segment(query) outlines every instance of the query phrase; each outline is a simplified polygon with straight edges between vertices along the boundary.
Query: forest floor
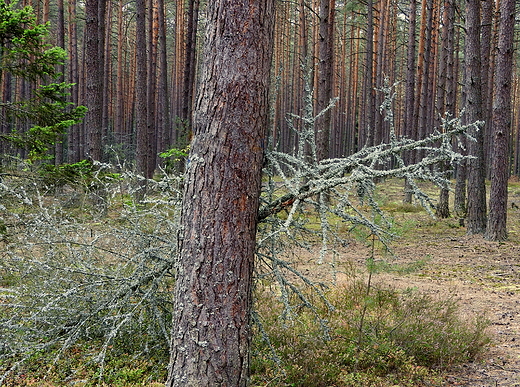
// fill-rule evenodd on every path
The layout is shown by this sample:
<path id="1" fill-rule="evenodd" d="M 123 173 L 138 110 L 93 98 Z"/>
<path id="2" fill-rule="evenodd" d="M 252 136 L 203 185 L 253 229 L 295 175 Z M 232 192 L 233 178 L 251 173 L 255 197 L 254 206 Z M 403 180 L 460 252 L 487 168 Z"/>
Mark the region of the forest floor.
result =
<path id="1" fill-rule="evenodd" d="M 489 350 L 481 360 L 452 369 L 447 378 L 447 385 L 486 386 L 520 386 L 520 245 L 511 242 L 495 243 L 486 241 L 480 236 L 467 236 L 456 231 L 450 235 L 434 236 L 418 231 L 414 242 L 410 242 L 396 247 L 396 252 L 401 260 L 414 259 L 418 256 L 429 256 L 431 260 L 428 265 L 416 273 L 403 276 L 397 276 L 393 274 L 383 274 L 381 280 L 399 287 L 415 287 L 424 292 L 444 297 L 453 297 L 459 300 L 462 313 L 473 314 L 484 314 L 491 323 L 489 330 L 492 340 Z"/>
<path id="2" fill-rule="evenodd" d="M 419 257 L 429 258 L 428 264 L 416 272 L 409 274 L 385 273 L 376 275 L 377 281 L 401 288 L 415 288 L 422 292 L 445 298 L 453 297 L 459 301 L 461 312 L 469 315 L 484 314 L 491 324 L 489 330 L 492 340 L 489 350 L 477 361 L 454 368 L 446 376 L 446 385 L 479 386 L 520 386 L 520 245 L 513 243 L 497 243 L 485 241 L 481 236 L 467 236 L 455 229 L 451 234 L 433 236 L 419 229 L 415 236 L 415 241 L 396 246 L 395 251 L 398 257 L 399 263 L 414 262 Z"/>
<path id="3" fill-rule="evenodd" d="M 481 358 L 470 363 L 455 367 L 445 373 L 445 386 L 503 387 L 520 386 L 520 210 L 511 208 L 508 221 L 510 239 L 505 242 L 489 242 L 479 235 L 466 236 L 466 229 L 459 226 L 455 219 L 443 220 L 435 220 L 423 214 L 424 218 L 416 223 L 412 230 L 408 230 L 403 237 L 392 243 L 393 255 L 391 259 L 380 252 L 381 258 L 389 262 L 396 267 L 422 262 L 413 272 L 402 272 L 398 270 L 389 270 L 373 276 L 372 283 L 388 285 L 400 289 L 412 289 L 444 299 L 449 298 L 457 300 L 462 314 L 469 319 L 476 315 L 484 315 L 489 321 L 489 334 L 492 340 L 488 349 Z M 370 256 L 370 247 L 363 243 L 353 242 L 340 258 L 343 263 L 349 261 L 355 264 L 358 271 L 365 267 L 366 258 Z M 403 220 L 407 218 L 407 214 L 400 214 Z M 515 200 L 520 201 L 520 192 Z M 337 277 L 337 281 L 341 281 L 342 277 Z M 413 214 L 414 219 L 419 214 Z"/>

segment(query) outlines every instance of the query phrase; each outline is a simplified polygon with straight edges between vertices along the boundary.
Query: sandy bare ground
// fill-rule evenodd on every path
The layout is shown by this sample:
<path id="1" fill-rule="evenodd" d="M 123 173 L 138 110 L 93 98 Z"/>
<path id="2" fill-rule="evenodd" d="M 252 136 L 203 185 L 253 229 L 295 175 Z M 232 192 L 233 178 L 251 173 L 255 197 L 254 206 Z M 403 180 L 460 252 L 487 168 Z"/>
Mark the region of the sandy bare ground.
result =
<path id="1" fill-rule="evenodd" d="M 488 242 L 480 236 L 467 236 L 464 229 L 456 226 L 455 221 L 447 222 L 440 232 L 437 227 L 435 233 L 429 226 L 419 227 L 413 231 L 413 237 L 408 236 L 395 242 L 393 246 L 396 257 L 392 261 L 397 264 L 405 264 L 422 260 L 427 261 L 421 268 L 409 274 L 391 273 L 377 274 L 376 281 L 404 289 L 411 288 L 440 297 L 453 297 L 460 302 L 462 313 L 467 313 L 468 317 L 477 314 L 484 314 L 491 323 L 489 330 L 492 337 L 492 343 L 483 358 L 449 371 L 446 377 L 446 385 L 487 387 L 492 386 L 520 386 L 520 246 L 517 235 L 513 235 L 508 242 Z M 343 258 L 354 260 L 357 267 L 362 267 L 365 259 L 369 252 L 366 247 L 354 242 Z M 520 214 L 513 214 L 514 230 L 520 223 Z"/>

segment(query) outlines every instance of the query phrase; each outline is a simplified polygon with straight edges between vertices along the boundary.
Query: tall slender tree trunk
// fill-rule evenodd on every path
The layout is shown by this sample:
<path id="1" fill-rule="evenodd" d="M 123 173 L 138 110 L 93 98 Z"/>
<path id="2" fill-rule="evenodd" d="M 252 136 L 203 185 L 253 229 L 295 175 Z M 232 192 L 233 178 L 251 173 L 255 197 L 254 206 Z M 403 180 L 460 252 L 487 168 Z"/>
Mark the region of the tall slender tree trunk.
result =
<path id="1" fill-rule="evenodd" d="M 114 139 L 116 144 L 122 146 L 124 135 L 124 109 L 125 105 L 124 96 L 124 76 L 123 72 L 124 66 L 123 45 L 125 40 L 124 38 L 123 25 L 124 25 L 123 14 L 124 0 L 119 0 L 118 4 L 117 21 L 118 28 L 117 29 L 119 38 L 117 42 L 117 58 L 116 81 L 116 87 L 115 94 L 116 98 L 115 103 L 114 132 Z"/>
<path id="2" fill-rule="evenodd" d="M 182 114 L 181 118 L 185 121 L 185 132 L 186 140 L 189 138 L 191 130 L 191 123 L 194 98 L 195 78 L 197 66 L 196 63 L 197 55 L 197 35 L 200 0 L 190 0 L 188 8 L 185 53 L 183 83 Z"/>
<path id="3" fill-rule="evenodd" d="M 509 166 L 509 139 L 511 135 L 512 108 L 511 101 L 513 62 L 513 44 L 515 13 L 515 0 L 502 0 L 500 11 L 500 22 L 496 69 L 494 80 L 494 95 L 492 129 L 492 143 L 491 184 L 489 208 L 489 216 L 485 235 L 486 239 L 495 241 L 507 239 L 507 210 Z"/>
<path id="4" fill-rule="evenodd" d="M 437 92 L 436 121 L 436 126 L 440 128 L 440 117 L 446 114 L 452 117 L 454 112 L 451 99 L 453 95 L 448 95 L 452 86 L 451 81 L 453 67 L 454 7 L 453 0 L 445 0 L 444 3 L 441 56 L 439 56 Z M 438 204 L 436 208 L 436 215 L 440 218 L 447 218 L 450 216 L 449 205 L 449 187 L 446 185 L 441 188 L 439 196 Z M 445 171 L 450 167 L 445 163 L 442 167 Z"/>
<path id="5" fill-rule="evenodd" d="M 65 49 L 65 32 L 64 9 L 64 0 L 58 0 L 57 17 L 57 46 Z M 58 141 L 55 145 L 55 155 L 54 159 L 55 165 L 63 164 L 64 160 L 64 144 L 65 136 L 63 135 L 58 138 Z M 65 81 L 65 66 L 60 64 L 58 70 L 61 74 L 57 81 L 61 83 Z"/>
<path id="6" fill-rule="evenodd" d="M 466 160 L 461 160 L 455 167 L 455 176 L 456 180 L 454 194 L 454 213 L 459 219 L 459 224 L 464 227 L 465 223 L 467 202 L 466 182 L 467 178 L 467 164 Z M 454 93 L 452 94 L 454 103 L 453 106 L 456 111 L 457 91 L 458 84 L 457 80 L 457 76 L 460 66 L 460 62 L 457 56 L 454 61 L 453 76 L 452 82 Z M 460 140 L 461 148 L 457 149 L 460 153 L 467 154 L 467 146 L 466 137 L 461 137 Z M 461 89 L 461 106 L 465 106 L 466 96 L 466 92 L 464 88 Z M 460 33 L 457 29 L 455 40 L 457 49 L 454 52 L 459 52 Z M 466 76 L 466 72 L 463 68 L 463 85 L 465 82 Z M 464 115 L 461 120 L 465 121 Z"/>
<path id="7" fill-rule="evenodd" d="M 415 81 L 415 93 L 413 111 L 413 118 L 414 122 L 413 126 L 415 138 L 420 138 L 419 129 L 421 106 L 422 103 L 421 98 L 421 93 L 423 89 L 424 77 L 424 72 L 425 62 L 424 64 L 426 45 L 426 39 L 428 8 L 428 0 L 421 0 L 421 16 L 420 31 L 418 39 L 419 45 L 418 45 L 416 74 Z M 413 151 L 415 161 L 419 158 L 418 151 Z"/>
<path id="8" fill-rule="evenodd" d="M 75 84 L 71 90 L 71 102 L 75 105 L 79 105 L 79 73 L 78 69 L 79 65 L 77 39 L 76 8 L 76 0 L 68 0 L 68 34 L 69 40 L 68 44 L 69 64 L 69 74 L 68 81 Z M 82 154 L 80 154 L 81 146 L 81 132 L 83 128 L 83 124 L 76 124 L 69 129 L 67 158 L 69 163 L 73 163 L 81 160 Z"/>
<path id="9" fill-rule="evenodd" d="M 167 46 L 166 31 L 165 7 L 164 0 L 158 0 L 159 48 L 159 68 L 158 91 L 158 95 L 157 118 L 158 122 L 157 126 L 158 130 L 158 147 L 160 152 L 164 151 L 172 145 L 172 140 L 170 110 L 169 101 L 168 78 Z"/>
<path id="10" fill-rule="evenodd" d="M 405 94 L 405 112 L 403 134 L 407 137 L 415 139 L 417 131 L 416 126 L 416 120 L 414 115 L 415 97 L 416 47 L 416 14 L 417 0 L 410 0 L 408 36 L 407 59 L 406 85 Z M 412 203 L 412 195 L 411 188 L 408 182 L 405 180 L 404 195 L 403 203 Z M 414 151 L 412 150 L 405 153 L 404 157 L 405 163 L 409 164 L 413 162 L 414 158 Z"/>
<path id="11" fill-rule="evenodd" d="M 335 0 L 320 0 L 319 18 L 320 20 L 319 30 L 318 53 L 319 51 L 318 66 L 318 82 L 316 104 L 315 115 L 326 109 L 332 97 L 333 73 L 334 65 L 333 61 L 334 55 L 334 29 L 335 7 Z M 331 109 L 328 109 L 316 122 L 316 135 L 317 157 L 319 161 L 329 157 L 330 147 L 330 135 L 332 119 Z"/>
<path id="12" fill-rule="evenodd" d="M 158 23 L 157 0 L 148 0 L 148 25 L 146 37 L 148 37 L 147 46 L 147 79 L 146 84 L 147 88 L 146 92 L 147 98 L 147 125 L 146 176 L 152 178 L 157 165 L 157 148 L 156 123 L 156 105 L 157 83 L 157 71 L 158 35 Z"/>
<path id="13" fill-rule="evenodd" d="M 85 44 L 85 77 L 86 81 L 85 102 L 89 109 L 84 120 L 86 135 L 87 133 L 87 156 L 94 160 L 101 160 L 102 156 L 102 123 L 103 79 L 103 45 L 104 37 L 103 30 L 100 16 L 104 14 L 105 8 L 105 0 L 87 0 L 86 5 Z"/>
<path id="14" fill-rule="evenodd" d="M 363 92 L 363 110 L 361 118 L 360 131 L 360 146 L 370 146 L 374 144 L 374 139 L 373 134 L 375 123 L 375 96 L 373 74 L 373 70 L 374 42 L 373 44 L 374 34 L 373 0 L 367 0 L 367 15 L 366 40 L 365 44 L 366 46 L 364 75 Z"/>
<path id="15" fill-rule="evenodd" d="M 112 85 L 111 81 L 112 75 L 112 58 L 111 54 L 112 26 L 112 0 L 105 0 L 105 10 L 103 13 L 102 21 L 100 15 L 100 22 L 104 26 L 102 31 L 103 37 L 101 48 L 102 52 L 102 73 L 103 79 L 102 108 L 102 145 L 103 147 L 108 144 L 113 145 L 108 141 L 112 141 L 112 133 L 110 133 L 110 123 L 113 115 L 111 111 L 111 103 Z"/>
<path id="16" fill-rule="evenodd" d="M 389 32 L 390 3 L 387 0 L 377 2 L 377 21 L 376 46 L 375 50 L 376 54 L 374 58 L 375 70 L 375 88 L 377 91 L 375 95 L 374 138 L 374 145 L 380 144 L 385 141 L 388 137 L 386 128 L 388 123 L 384 121 L 384 113 L 379 109 L 383 102 L 384 95 L 380 91 L 384 85 L 384 79 L 390 76 L 387 65 L 390 44 L 387 39 Z"/>
<path id="17" fill-rule="evenodd" d="M 254 1 L 217 0 L 208 3 L 207 16 L 208 20 L 199 94 L 194 115 L 194 137 L 191 145 L 190 162 L 187 168 L 182 214 L 183 233 L 175 287 L 175 301 L 172 338 L 172 352 L 167 386 L 198 387 L 229 386 L 245 387 L 248 383 L 251 332 L 252 280 L 265 131 L 268 120 L 268 95 L 272 49 L 272 35 L 274 20 L 274 0 Z"/>
<path id="18" fill-rule="evenodd" d="M 136 128 L 136 161 L 137 171 L 147 178 L 148 168 L 148 122 L 148 116 L 147 83 L 148 79 L 147 62 L 147 45 L 146 38 L 147 34 L 146 25 L 146 0 L 136 0 L 136 118 L 135 122 Z"/>
<path id="19" fill-rule="evenodd" d="M 188 142 L 182 115 L 182 107 L 184 95 L 183 87 L 184 83 L 185 60 L 186 56 L 185 52 L 186 42 L 186 4 L 186 0 L 176 0 L 175 19 L 175 29 L 174 54 L 172 66 L 172 90 L 173 94 L 172 101 L 172 115 L 174 119 L 175 129 L 174 136 L 176 147 L 182 147 Z"/>
<path id="20" fill-rule="evenodd" d="M 465 58 L 466 79 L 465 83 L 466 95 L 465 113 L 466 123 L 470 124 L 482 120 L 481 58 L 480 41 L 480 0 L 466 0 L 466 35 Z M 475 157 L 468 161 L 468 184 L 467 227 L 467 234 L 479 234 L 485 232 L 486 224 L 486 196 L 485 179 L 484 140 L 484 127 L 475 125 L 469 131 L 476 141 L 469 141 L 468 148 L 470 155 Z"/>
<path id="21" fill-rule="evenodd" d="M 492 145 L 491 140 L 491 126 L 493 98 L 493 69 L 491 52 L 493 29 L 493 15 L 495 0 L 485 0 L 481 2 L 481 61 L 482 71 L 481 75 L 482 93 L 482 118 L 486 125 L 484 135 L 484 160 L 488 160 Z M 490 165 L 486 161 L 485 168 L 487 177 L 490 177 Z"/>
<path id="22" fill-rule="evenodd" d="M 427 7 L 424 11 L 426 14 L 422 27 L 424 30 L 424 49 L 418 54 L 422 56 L 422 75 L 420 84 L 419 97 L 416 102 L 418 109 L 418 138 L 420 139 L 425 138 L 428 132 L 429 116 L 429 105 L 434 104 L 428 97 L 428 91 L 431 83 L 432 64 L 432 35 L 433 13 L 433 0 L 427 0 L 422 4 Z M 423 150 L 417 150 L 419 159 L 422 159 L 424 152 Z"/>

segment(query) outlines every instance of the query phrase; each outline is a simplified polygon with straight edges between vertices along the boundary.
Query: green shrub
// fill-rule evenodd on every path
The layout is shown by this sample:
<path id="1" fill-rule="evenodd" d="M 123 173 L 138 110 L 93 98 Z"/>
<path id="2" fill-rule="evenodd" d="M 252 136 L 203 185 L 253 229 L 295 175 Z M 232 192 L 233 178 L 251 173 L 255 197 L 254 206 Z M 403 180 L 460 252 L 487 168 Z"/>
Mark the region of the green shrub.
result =
<path id="1" fill-rule="evenodd" d="M 317 309 L 318 314 L 304 308 L 293 308 L 293 320 L 283 319 L 281 306 L 276 306 L 275 297 L 263 295 L 258 305 L 259 313 L 262 317 L 264 333 L 259 328 L 253 340 L 254 354 L 252 361 L 253 381 L 259 384 L 268 380 L 280 380 L 276 385 L 299 386 L 383 386 L 397 384 L 404 386 L 413 386 L 428 380 L 431 384 L 436 378 L 436 369 L 468 361 L 482 352 L 489 340 L 484 330 L 488 322 L 479 318 L 467 323 L 461 318 L 457 305 L 453 300 L 435 300 L 428 296 L 407 292 L 403 294 L 392 288 L 384 287 L 368 289 L 363 282 L 354 282 L 346 286 L 337 288 L 328 295 L 336 310 L 331 312 L 324 306 Z M 328 320 L 329 331 L 323 331 L 318 321 Z"/>
<path id="2" fill-rule="evenodd" d="M 464 322 L 458 312 L 458 306 L 454 300 L 436 300 L 427 295 L 408 295 L 404 300 L 396 316 L 396 325 L 391 332 L 391 337 L 401 348 L 414 357 L 418 365 L 443 367 L 468 361 L 475 358 L 489 342 L 489 338 L 484 331 L 489 322 L 481 317 L 474 318 L 471 322 Z"/>
<path id="3" fill-rule="evenodd" d="M 53 164 L 43 164 L 39 172 L 43 178 L 46 185 L 60 187 L 66 184 L 86 187 L 94 189 L 99 188 L 102 179 L 111 179 L 116 180 L 120 179 L 120 175 L 99 167 L 89 160 L 82 160 L 75 163 L 63 164 L 56 166 Z"/>

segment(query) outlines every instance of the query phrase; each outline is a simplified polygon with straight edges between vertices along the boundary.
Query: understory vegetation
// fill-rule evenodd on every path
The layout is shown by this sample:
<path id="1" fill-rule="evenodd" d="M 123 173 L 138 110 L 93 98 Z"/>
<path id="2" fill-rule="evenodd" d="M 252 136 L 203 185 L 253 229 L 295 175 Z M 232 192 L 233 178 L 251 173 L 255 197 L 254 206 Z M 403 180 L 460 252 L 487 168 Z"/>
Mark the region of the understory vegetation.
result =
<path id="1" fill-rule="evenodd" d="M 295 308 L 293 318 L 289 320 L 283 318 L 277 305 L 270 296 L 261 297 L 257 313 L 265 316 L 263 327 L 269 340 L 263 340 L 262 335 L 256 334 L 254 343 L 256 351 L 253 357 L 253 375 L 254 385 L 303 386 L 393 386 L 442 385 L 441 370 L 472 360 L 482 352 L 489 340 L 485 330 L 487 321 L 479 316 L 470 321 L 464 320 L 459 314 L 456 302 L 452 300 L 435 299 L 416 291 L 399 292 L 391 287 L 379 287 L 370 289 L 364 281 L 352 279 L 348 282 L 333 289 L 328 298 L 334 307 L 331 312 L 325 305 L 315 316 L 302 306 Z M 327 331 L 322 330 L 316 322 L 317 317 L 327 321 Z"/>
<path id="2" fill-rule="evenodd" d="M 164 382 L 168 365 L 173 287 L 177 254 L 178 212 L 182 179 L 166 173 L 153 180 L 145 180 L 121 167 L 84 163 L 76 165 L 32 170 L 35 165 L 2 169 L 0 186 L 0 384 L 11 386 L 103 385 L 108 386 L 159 386 Z M 398 270 L 393 264 L 386 262 L 388 241 L 381 241 L 374 233 L 412 238 L 414 215 L 424 216 L 427 212 L 419 206 L 402 205 L 386 193 L 402 186 L 402 180 L 386 180 L 369 196 L 358 198 L 351 215 L 381 223 L 381 228 L 371 229 L 359 224 L 353 226 L 333 212 L 323 215 L 309 202 L 302 202 L 297 211 L 289 206 L 262 224 L 259 237 L 252 363 L 253 386 L 389 386 L 440 385 L 442 369 L 471 360 L 484 351 L 488 342 L 484 318 L 462 319 L 455 300 L 435 299 L 414 290 L 402 291 L 376 283 L 377 272 Z M 373 246 L 363 271 L 341 257 L 353 238 Z M 279 176 L 267 176 L 264 185 L 276 188 L 265 192 L 275 199 L 290 193 Z M 307 263 L 299 259 L 299 250 L 311 257 Z M 314 270 L 328 272 L 324 278 L 315 278 Z M 376 200 L 386 213 L 374 211 Z M 335 277 L 339 272 L 345 277 L 341 282 Z M 399 270 L 416 270 L 412 265 Z"/>

